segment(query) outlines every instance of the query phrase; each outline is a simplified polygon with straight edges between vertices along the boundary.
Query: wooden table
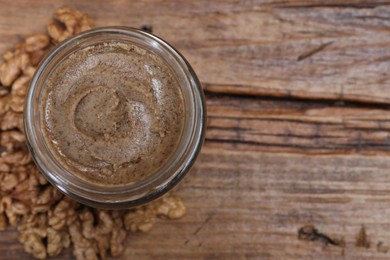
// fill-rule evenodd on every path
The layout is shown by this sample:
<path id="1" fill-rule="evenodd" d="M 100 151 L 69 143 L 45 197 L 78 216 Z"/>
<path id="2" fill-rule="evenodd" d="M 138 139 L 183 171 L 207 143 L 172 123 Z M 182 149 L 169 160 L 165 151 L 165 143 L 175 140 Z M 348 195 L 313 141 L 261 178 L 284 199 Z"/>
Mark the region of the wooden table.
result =
<path id="1" fill-rule="evenodd" d="M 90 14 L 99 26 L 110 25 L 123 25 L 137 27 L 147 24 L 153 26 L 153 33 L 165 39 L 184 54 L 197 72 L 205 90 L 208 110 L 208 130 L 203 150 L 195 166 L 178 190 L 188 207 L 188 215 L 179 221 L 162 221 L 148 234 L 131 234 L 124 259 L 335 259 L 390 259 L 390 200 L 390 1 L 360 0 L 323 0 L 301 1 L 297 0 L 223 1 L 150 0 L 138 1 L 104 1 L 0 0 L 0 53 L 18 41 L 19 36 L 42 32 L 48 19 L 56 8 L 64 4 L 78 8 Z M 16 233 L 11 229 L 0 234 L 0 259 L 28 258 L 16 239 Z M 306 225 L 313 225 L 317 231 L 303 229 L 298 240 L 299 230 Z M 64 259 L 70 258 L 70 251 L 62 255 Z"/>

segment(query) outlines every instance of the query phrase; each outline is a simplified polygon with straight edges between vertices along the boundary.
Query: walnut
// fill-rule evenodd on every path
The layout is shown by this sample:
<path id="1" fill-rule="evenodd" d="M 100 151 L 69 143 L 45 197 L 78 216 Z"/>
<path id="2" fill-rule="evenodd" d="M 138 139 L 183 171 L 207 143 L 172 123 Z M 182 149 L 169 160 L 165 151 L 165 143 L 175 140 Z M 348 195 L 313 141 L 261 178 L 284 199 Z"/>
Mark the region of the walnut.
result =
<path id="1" fill-rule="evenodd" d="M 12 198 L 8 196 L 5 196 L 1 198 L 0 205 L 0 213 L 5 213 L 6 218 L 7 216 L 8 221 L 11 226 L 16 226 L 17 223 L 19 218 L 17 214 L 13 211 L 12 204 Z"/>
<path id="2" fill-rule="evenodd" d="M 43 34 L 36 34 L 38 35 L 33 35 L 26 38 L 25 41 L 25 50 L 30 53 L 41 50 L 45 48 L 49 45 L 49 38 L 47 35 Z"/>
<path id="3" fill-rule="evenodd" d="M 2 115 L 10 109 L 9 102 L 10 104 L 11 97 L 9 96 L 2 96 L 0 99 L 0 115 Z M 8 90 L 7 91 L 8 93 Z"/>
<path id="4" fill-rule="evenodd" d="M 9 50 L 2 54 L 4 60 L 8 61 L 14 57 L 14 53 L 11 51 Z"/>
<path id="5" fill-rule="evenodd" d="M 9 104 L 11 109 L 16 112 L 21 113 L 23 112 L 24 104 L 24 96 L 21 96 L 13 95 L 11 99 L 10 104 Z"/>
<path id="6" fill-rule="evenodd" d="M 43 49 L 35 51 L 31 53 L 30 54 L 30 62 L 32 66 L 37 66 L 43 58 L 48 52 L 49 49 Z M 27 74 L 26 72 L 27 68 L 24 72 L 26 74 Z"/>
<path id="7" fill-rule="evenodd" d="M 46 251 L 45 244 L 44 246 L 43 242 L 40 237 L 36 234 L 27 234 L 23 239 L 23 241 L 21 241 L 24 245 L 24 250 L 28 253 L 32 254 L 35 258 L 42 259 L 46 259 L 47 256 Z"/>
<path id="8" fill-rule="evenodd" d="M 107 252 L 110 248 L 110 240 L 109 235 L 101 235 L 95 238 L 97 245 L 97 251 L 100 257 L 100 259 L 106 259 L 107 257 Z"/>
<path id="9" fill-rule="evenodd" d="M 15 45 L 15 49 L 13 51 L 13 57 L 16 57 L 24 53 L 26 53 L 25 48 L 25 44 L 22 42 L 17 43 Z"/>
<path id="10" fill-rule="evenodd" d="M 40 185 L 43 186 L 47 184 L 48 184 L 48 182 L 46 178 L 41 174 L 35 165 L 36 164 L 31 164 L 27 165 L 27 170 L 30 174 L 30 178 L 31 182 L 33 180 Z M 33 176 L 34 178 L 34 179 L 32 178 Z"/>
<path id="11" fill-rule="evenodd" d="M 173 219 L 181 218 L 185 214 L 186 210 L 186 209 L 180 197 L 176 196 L 166 196 L 161 199 L 161 204 L 158 205 L 156 209 L 159 216 L 164 216 Z"/>
<path id="12" fill-rule="evenodd" d="M 28 54 L 24 53 L 23 53 L 18 56 L 15 57 L 18 59 L 19 59 L 19 65 L 21 70 L 24 71 L 29 67 L 30 63 L 30 59 Z"/>
<path id="13" fill-rule="evenodd" d="M 22 192 L 26 189 L 30 188 L 29 185 L 29 179 L 31 176 L 28 172 L 28 165 L 12 165 L 11 170 L 10 169 L 11 174 L 17 178 L 17 184 L 14 189 L 13 192 L 19 193 L 17 192 Z M 26 185 L 26 187 L 20 187 L 24 185 Z"/>
<path id="14" fill-rule="evenodd" d="M 99 219 L 98 225 L 96 228 L 96 234 L 98 235 L 107 234 L 111 232 L 113 228 L 114 222 L 111 216 L 107 211 L 101 210 L 98 213 L 98 221 Z"/>
<path id="15" fill-rule="evenodd" d="M 25 137 L 22 132 L 16 131 L 5 131 L 1 133 L 0 138 L 0 144 L 2 148 L 1 154 L 7 152 L 5 153 L 10 153 L 20 148 L 25 145 Z M 2 161 L 0 158 L 0 162 Z"/>
<path id="16" fill-rule="evenodd" d="M 8 194 L 15 200 L 19 201 L 29 206 L 29 210 L 33 212 L 39 212 L 41 211 L 36 209 L 47 207 L 47 203 L 42 205 L 42 203 L 37 203 L 37 201 L 41 202 L 44 195 L 47 194 L 47 191 L 41 191 L 39 179 L 32 169 L 31 165 L 24 166 L 23 165 L 14 167 L 12 169 L 13 174 L 9 174 L 11 179 L 13 183 L 9 181 L 4 183 L 9 183 L 13 184 L 16 182 L 17 184 L 16 186 L 12 186 L 9 184 L 5 187 L 1 186 L 1 190 L 8 190 L 12 189 L 12 192 Z M 7 174 L 5 174 L 3 179 L 7 179 Z"/>
<path id="17" fill-rule="evenodd" d="M 20 165 L 25 165 L 31 162 L 32 161 L 31 156 L 30 154 L 23 151 L 19 151 L 17 152 L 8 154 L 4 154 L 0 157 L 0 161 L 2 161 L 9 164 Z"/>
<path id="18" fill-rule="evenodd" d="M 17 79 L 20 73 L 28 68 L 30 61 L 28 54 L 22 52 L 17 55 L 16 54 L 16 49 L 13 57 L 8 60 L 2 64 L 0 68 L 1 73 L 1 78 L 0 78 L 2 85 L 7 87 L 11 86 L 13 82 Z"/>
<path id="19" fill-rule="evenodd" d="M 16 142 L 20 143 L 24 143 L 25 141 L 25 135 L 22 133 L 18 131 L 3 131 L 2 133 L 1 131 L 0 142 L 4 147 L 10 143 L 14 143 Z"/>
<path id="20" fill-rule="evenodd" d="M 9 193 L 9 196 L 18 201 L 22 202 L 30 207 L 33 212 L 39 212 L 39 208 L 47 207 L 47 204 L 37 204 L 37 200 L 42 200 L 42 198 L 46 193 L 42 191 L 41 185 L 39 179 L 31 170 L 31 164 L 26 166 L 13 167 L 11 176 L 17 176 L 17 184 L 15 187 L 11 186 L 5 186 L 7 187 L 0 186 L 2 190 L 8 191 L 12 188 L 12 192 Z"/>
<path id="21" fill-rule="evenodd" d="M 94 225 L 95 220 L 92 211 L 85 208 L 80 214 L 81 226 L 81 232 L 84 238 L 88 239 L 92 243 L 96 246 L 99 254 L 102 259 L 106 259 L 106 253 L 110 246 L 109 235 L 113 232 L 113 228 L 114 222 L 111 216 L 107 211 L 101 210 L 97 212 L 98 216 L 98 220 L 97 225 Z"/>
<path id="22" fill-rule="evenodd" d="M 0 79 L 3 86 L 10 86 L 13 82 L 18 76 L 21 71 L 21 65 L 20 61 L 22 61 L 16 57 L 13 57 L 6 62 L 2 64 L 0 68 L 1 74 L 1 79 Z"/>
<path id="23" fill-rule="evenodd" d="M 9 172 L 11 168 L 9 164 L 5 163 L 5 162 L 0 160 L 0 173 L 4 173 Z"/>
<path id="24" fill-rule="evenodd" d="M 32 199 L 32 202 L 41 205 L 50 203 L 50 201 L 55 200 L 55 195 L 53 199 L 53 194 L 58 194 L 58 190 L 52 186 L 48 186 L 43 190 L 41 191 L 39 195 L 35 198 Z"/>
<path id="25" fill-rule="evenodd" d="M 144 206 L 139 208 L 132 210 L 125 214 L 124 219 L 124 221 L 126 229 L 132 232 L 138 232 L 136 231 L 146 232 L 150 230 L 151 230 L 154 225 L 156 220 L 155 215 L 156 217 L 156 213 L 155 210 L 151 207 Z"/>
<path id="26" fill-rule="evenodd" d="M 21 202 L 15 201 L 13 201 L 12 206 L 12 210 L 15 214 L 20 215 L 27 215 L 25 214 L 29 213 L 29 207 L 25 204 Z"/>
<path id="27" fill-rule="evenodd" d="M 0 122 L 1 124 L 1 130 L 9 130 L 17 128 L 17 129 L 22 130 L 23 128 L 23 114 L 21 113 L 17 113 L 13 111 L 7 111 L 3 116 Z"/>
<path id="28" fill-rule="evenodd" d="M 12 95 L 15 95 L 20 96 L 24 99 L 25 96 L 27 92 L 29 82 L 30 82 L 31 77 L 27 75 L 24 75 L 15 80 L 12 86 L 12 92 L 11 90 Z M 21 100 L 23 101 L 25 100 Z"/>
<path id="29" fill-rule="evenodd" d="M 86 208 L 80 213 L 80 219 L 82 222 L 82 233 L 84 237 L 89 239 L 94 238 L 95 238 L 100 235 L 103 235 L 108 234 L 112 231 L 114 223 L 112 218 L 111 216 L 107 211 L 101 210 L 97 212 L 98 216 L 97 226 L 94 225 L 95 221 L 94 215 L 91 210 L 90 210 Z"/>
<path id="30" fill-rule="evenodd" d="M 130 210 L 125 214 L 124 219 L 126 229 L 135 232 L 137 231 L 146 232 L 152 229 L 156 221 L 156 216 L 165 217 L 173 219 L 179 218 L 184 215 L 186 210 L 184 205 L 180 198 L 176 196 L 168 195 L 158 200 L 150 203 L 149 204 L 139 208 Z"/>
<path id="31" fill-rule="evenodd" d="M 108 212 L 103 210 L 99 212 L 99 222 L 96 228 L 98 234 L 96 238 L 99 254 L 102 259 L 106 259 L 107 250 L 110 250 L 112 256 L 118 256 L 124 251 L 126 241 L 125 240 L 127 236 L 126 232 L 123 227 L 122 214 L 117 211 Z"/>
<path id="32" fill-rule="evenodd" d="M 36 68 L 30 65 L 31 66 L 29 66 L 23 71 L 24 75 L 28 76 L 28 77 L 32 78 L 36 70 Z M 40 61 L 39 59 L 38 64 Z"/>
<path id="33" fill-rule="evenodd" d="M 110 250 L 111 254 L 113 257 L 117 257 L 121 255 L 125 249 L 126 243 L 127 234 L 124 228 L 124 224 L 121 215 L 117 213 L 119 212 L 113 212 L 112 216 L 113 216 L 114 223 L 111 237 L 110 242 Z"/>
<path id="34" fill-rule="evenodd" d="M 136 209 L 129 210 L 124 217 L 124 222 L 127 230 L 134 232 L 140 231 L 142 232 L 146 232 L 152 229 L 156 221 L 156 216 L 165 217 L 172 219 L 181 218 L 185 213 L 186 209 L 180 198 L 176 196 L 166 195 L 166 196 L 158 200 Z"/>
<path id="35" fill-rule="evenodd" d="M 110 242 L 110 250 L 111 254 L 113 257 L 117 257 L 121 255 L 125 249 L 126 243 L 127 234 L 125 230 L 121 228 L 114 228 L 114 230 L 113 230 Z"/>
<path id="36" fill-rule="evenodd" d="M 69 247 L 70 243 L 69 235 L 66 229 L 62 230 L 56 230 L 50 227 L 47 227 L 47 214 L 39 214 L 37 215 L 32 215 L 24 216 L 18 229 L 20 231 L 19 240 L 22 244 L 23 242 L 26 252 L 33 254 L 37 258 L 46 258 L 47 255 L 51 256 L 55 256 L 61 253 L 62 249 Z"/>
<path id="37" fill-rule="evenodd" d="M 82 234 L 85 238 L 89 239 L 93 238 L 96 234 L 95 234 L 93 225 L 94 221 L 94 218 L 92 213 L 89 209 L 85 208 L 80 214 L 81 226 L 82 227 L 81 230 Z"/>
<path id="38" fill-rule="evenodd" d="M 98 254 L 102 259 L 106 259 L 107 250 L 110 250 L 112 256 L 119 256 L 124 251 L 126 242 L 127 234 L 124 228 L 122 217 L 123 213 L 119 213 L 119 211 L 112 211 L 111 214 L 107 211 L 101 210 L 96 211 L 98 220 L 96 222 L 93 211 L 87 208 L 85 208 L 80 214 L 77 222 L 81 230 L 79 234 L 72 236 L 72 241 L 74 237 L 78 240 L 84 241 L 84 246 L 82 246 L 75 252 L 76 256 L 84 253 L 87 249 L 96 248 Z"/>
<path id="39" fill-rule="evenodd" d="M 66 227 L 66 225 L 70 225 L 72 223 L 77 219 L 77 215 L 75 209 L 75 208 L 77 204 L 75 201 L 71 200 L 66 197 L 64 197 L 55 207 L 54 209 L 49 210 L 48 215 L 49 220 L 48 221 L 49 226 L 56 230 L 60 230 Z"/>
<path id="40" fill-rule="evenodd" d="M 47 218 L 45 214 L 40 214 L 38 215 L 27 215 L 23 217 L 18 229 L 20 233 L 18 239 L 24 246 L 25 251 L 31 254 L 35 257 L 41 259 L 45 259 L 47 256 L 46 248 L 45 244 L 43 240 L 47 237 L 47 227 L 46 229 Z"/>
<path id="41" fill-rule="evenodd" d="M 6 173 L 1 180 L 0 186 L 0 190 L 3 191 L 11 191 L 18 183 L 19 182 L 18 177 L 17 175 L 10 173 Z"/>
<path id="42" fill-rule="evenodd" d="M 39 187 L 35 185 L 31 185 L 31 177 L 24 180 L 17 184 L 13 191 L 9 195 L 14 199 L 25 203 L 31 206 L 31 199 L 39 195 Z"/>
<path id="43" fill-rule="evenodd" d="M 64 248 L 68 248 L 70 245 L 70 240 L 69 235 L 67 232 L 63 231 L 59 231 L 49 227 L 48 229 L 47 227 L 47 254 L 50 256 L 56 256 L 60 254 Z"/>
<path id="44" fill-rule="evenodd" d="M 55 20 L 49 21 L 48 26 L 48 33 L 54 42 L 59 42 L 64 40 L 74 35 L 83 31 L 88 30 L 92 28 L 92 20 L 85 14 L 77 10 L 65 6 L 57 10 L 54 14 Z"/>
<path id="45" fill-rule="evenodd" d="M 42 191 L 38 194 L 38 196 L 31 199 L 32 205 L 32 212 L 34 213 L 47 212 L 50 208 L 52 204 L 62 198 L 62 194 L 55 188 L 52 186 L 48 186 Z"/>
<path id="46" fill-rule="evenodd" d="M 22 219 L 20 225 L 19 224 L 18 229 L 21 233 L 20 234 L 20 238 L 23 238 L 24 235 L 33 233 L 38 235 L 39 237 L 44 238 L 47 236 L 46 228 L 47 226 L 47 218 L 46 214 L 35 214 L 31 215 L 24 215 Z"/>
<path id="47" fill-rule="evenodd" d="M 97 260 L 98 258 L 96 253 L 97 251 L 96 245 L 91 241 L 82 236 L 81 229 L 81 225 L 80 220 L 75 220 L 69 227 L 69 233 L 74 246 L 74 248 L 73 253 L 77 260 L 82 260 L 86 259 L 91 260 Z"/>

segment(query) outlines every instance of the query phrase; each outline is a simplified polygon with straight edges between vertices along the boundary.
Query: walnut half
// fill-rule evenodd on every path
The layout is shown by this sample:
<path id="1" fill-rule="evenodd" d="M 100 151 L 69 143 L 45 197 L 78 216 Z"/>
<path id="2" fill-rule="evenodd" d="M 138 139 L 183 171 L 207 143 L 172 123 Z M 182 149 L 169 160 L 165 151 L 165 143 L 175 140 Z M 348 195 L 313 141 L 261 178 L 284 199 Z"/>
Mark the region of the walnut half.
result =
<path id="1" fill-rule="evenodd" d="M 93 27 L 93 23 L 89 16 L 83 13 L 78 10 L 70 8 L 71 7 L 64 6 L 57 10 L 54 14 L 54 19 L 49 21 L 48 26 L 48 33 L 54 42 L 57 43 L 62 41 L 74 35 L 83 31 L 91 29 Z"/>

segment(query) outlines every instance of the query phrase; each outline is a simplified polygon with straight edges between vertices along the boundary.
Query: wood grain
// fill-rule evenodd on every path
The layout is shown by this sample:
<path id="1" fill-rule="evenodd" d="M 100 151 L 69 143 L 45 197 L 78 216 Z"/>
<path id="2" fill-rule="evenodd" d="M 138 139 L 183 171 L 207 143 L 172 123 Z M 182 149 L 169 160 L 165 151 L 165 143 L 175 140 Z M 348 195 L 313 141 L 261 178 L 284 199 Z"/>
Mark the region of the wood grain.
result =
<path id="1" fill-rule="evenodd" d="M 358 103 L 311 100 L 307 101 L 287 99 L 267 99 L 250 96 L 212 95 L 207 95 L 208 115 L 209 115 L 207 139 L 212 145 L 228 147 L 235 149 L 241 148 L 260 151 L 289 152 L 309 154 L 351 154 L 355 153 L 364 154 L 389 154 L 390 128 L 390 107 L 386 105 L 370 105 Z"/>
<path id="2" fill-rule="evenodd" d="M 165 39 L 182 52 L 197 72 L 206 92 L 209 126 L 204 149 L 194 168 L 177 191 L 184 199 L 188 208 L 188 216 L 178 221 L 160 221 L 149 234 L 131 234 L 124 259 L 390 259 L 390 233 L 390 137 L 390 1 L 336 0 L 322 0 L 200 1 L 177 0 L 173 1 L 148 0 L 138 1 L 111 0 L 101 1 L 56 1 L 0 0 L 0 53 L 11 46 L 22 36 L 44 31 L 46 22 L 55 8 L 65 4 L 87 11 L 96 21 L 98 26 L 111 25 L 123 25 L 138 27 L 147 24 L 152 26 L 155 34 Z M 0 259 L 28 258 L 16 240 L 16 233 L 11 229 L 0 234 Z M 298 239 L 298 230 L 307 225 L 313 225 L 323 237 L 311 237 L 310 241 Z M 358 247 L 355 240 L 364 224 L 370 247 Z M 326 244 L 324 237 L 338 241 L 345 241 L 345 245 Z M 69 250 L 62 255 L 63 260 L 71 257 Z"/>
<path id="3" fill-rule="evenodd" d="M 387 259 L 389 254 L 377 252 L 376 244 L 381 241 L 386 245 L 390 245 L 389 218 L 390 175 L 388 170 L 390 166 L 390 159 L 386 156 L 353 156 L 305 155 L 286 153 L 269 153 L 245 151 L 233 151 L 225 149 L 211 148 L 206 144 L 199 161 L 180 187 L 178 192 L 184 199 L 189 208 L 187 216 L 179 221 L 160 221 L 149 234 L 134 234 L 129 237 L 129 245 L 122 259 L 185 259 L 189 258 L 200 259 L 311 259 L 364 258 Z M 300 227 L 307 224 L 314 224 L 322 232 L 333 238 L 345 239 L 346 247 L 326 246 L 319 242 L 301 241 L 297 239 L 297 232 Z M 9 242 L 17 237 L 11 232 L 0 235 L 1 259 L 12 259 L 23 254 L 20 246 Z M 366 227 L 368 237 L 372 244 L 370 248 L 355 247 L 356 237 L 363 223 Z"/>
<path id="4" fill-rule="evenodd" d="M 64 4 L 68 4 L 89 12 L 100 26 L 107 25 L 124 25 L 138 27 L 144 24 L 152 24 L 154 33 L 169 41 L 183 53 L 194 67 L 207 90 L 215 92 L 256 95 L 287 96 L 292 97 L 347 100 L 356 100 L 374 103 L 390 103 L 390 95 L 388 71 L 390 59 L 388 48 L 390 41 L 390 1 L 231 1 L 136 1 L 105 1 L 96 3 L 95 1 L 51 1 L 47 0 L 36 2 L 25 0 L 10 1 L 0 0 L 0 16 L 3 17 L 0 27 L 0 50 L 4 50 L 17 40 L 17 35 L 27 35 L 41 30 L 55 8 Z M 21 6 L 28 7 L 28 11 L 21 11 Z"/>

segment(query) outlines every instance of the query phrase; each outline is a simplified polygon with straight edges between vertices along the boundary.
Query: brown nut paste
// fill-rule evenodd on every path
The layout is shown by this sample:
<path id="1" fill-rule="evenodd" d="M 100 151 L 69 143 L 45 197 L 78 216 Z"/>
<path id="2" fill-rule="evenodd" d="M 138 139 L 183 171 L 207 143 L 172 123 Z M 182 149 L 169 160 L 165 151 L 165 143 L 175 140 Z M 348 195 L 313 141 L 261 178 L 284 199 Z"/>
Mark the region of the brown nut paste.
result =
<path id="1" fill-rule="evenodd" d="M 59 64 L 49 75 L 42 98 L 41 109 L 42 126 L 45 138 L 52 152 L 69 171 L 86 180 L 97 184 L 110 185 L 124 185 L 144 179 L 157 171 L 167 160 L 177 147 L 184 123 L 184 110 L 182 94 L 178 82 L 169 67 L 156 55 L 132 44 L 120 42 L 95 45 L 76 51 Z"/>

